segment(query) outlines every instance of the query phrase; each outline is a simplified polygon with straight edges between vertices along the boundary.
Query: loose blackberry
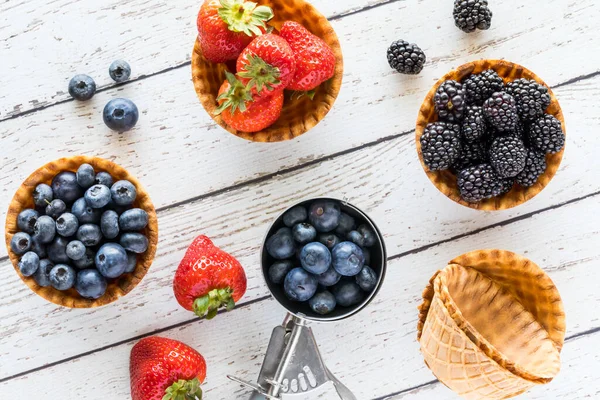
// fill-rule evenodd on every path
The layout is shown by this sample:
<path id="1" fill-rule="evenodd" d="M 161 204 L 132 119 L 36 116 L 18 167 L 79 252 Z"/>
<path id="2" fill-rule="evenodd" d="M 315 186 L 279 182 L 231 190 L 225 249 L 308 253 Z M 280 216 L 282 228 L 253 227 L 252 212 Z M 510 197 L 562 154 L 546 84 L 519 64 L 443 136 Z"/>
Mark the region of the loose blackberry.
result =
<path id="1" fill-rule="evenodd" d="M 522 140 L 519 138 L 512 136 L 504 136 L 495 139 L 489 151 L 490 163 L 501 178 L 510 178 L 514 177 L 522 171 L 525 166 L 527 155 L 527 150 Z"/>
<path id="2" fill-rule="evenodd" d="M 491 27 L 492 12 L 488 7 L 488 0 L 455 0 L 453 14 L 456 26 L 463 31 L 468 33 L 473 32 L 477 29 L 486 30 Z"/>
<path id="3" fill-rule="evenodd" d="M 519 122 L 515 99 L 510 95 L 504 92 L 495 92 L 490 98 L 486 100 L 483 107 L 485 116 L 492 126 L 501 132 L 512 131 L 516 129 Z"/>
<path id="4" fill-rule="evenodd" d="M 537 148 L 547 153 L 557 153 L 563 149 L 565 142 L 565 136 L 562 130 L 561 122 L 552 115 L 545 115 L 538 119 L 530 125 L 528 138 L 531 144 Z"/>
<path id="5" fill-rule="evenodd" d="M 487 130 L 487 126 L 484 115 L 482 107 L 478 106 L 467 106 L 466 109 L 465 117 L 463 121 L 461 129 L 464 140 L 471 142 L 481 140 L 486 134 Z"/>
<path id="6" fill-rule="evenodd" d="M 498 191 L 500 181 L 496 173 L 490 164 L 485 163 L 475 166 L 469 167 L 459 172 L 457 179 L 457 182 L 461 197 L 466 201 L 472 203 L 479 202 L 485 199 L 493 197 Z"/>
<path id="7" fill-rule="evenodd" d="M 432 171 L 449 169 L 453 163 L 457 160 L 461 153 L 462 146 L 460 139 L 460 129 L 459 125 L 443 122 L 435 122 L 427 125 L 420 139 L 422 154 L 425 165 Z"/>
<path id="8" fill-rule="evenodd" d="M 514 178 L 506 178 L 504 179 L 500 178 L 497 186 L 494 192 L 493 197 L 501 196 L 511 191 L 515 182 Z"/>
<path id="9" fill-rule="evenodd" d="M 390 67 L 401 73 L 408 74 L 418 74 L 421 72 L 426 61 L 426 55 L 415 43 L 411 44 L 403 40 L 397 40 L 399 41 L 394 41 L 388 49 L 387 56 Z"/>
<path id="10" fill-rule="evenodd" d="M 466 168 L 486 162 L 486 152 L 484 147 L 482 143 L 478 142 L 468 143 L 470 142 L 462 142 L 462 149 L 460 157 L 458 158 L 452 166 L 452 171 L 456 173 Z"/>
<path id="11" fill-rule="evenodd" d="M 434 97 L 434 103 L 436 111 L 441 119 L 450 122 L 457 122 L 463 119 L 465 108 L 465 93 L 462 84 L 453 80 L 449 80 L 442 83 L 438 88 Z"/>
<path id="12" fill-rule="evenodd" d="M 533 185 L 537 182 L 539 178 L 545 171 L 547 166 L 544 152 L 533 149 L 528 150 L 527 158 L 525 168 L 516 177 L 516 182 L 522 186 L 529 187 Z"/>
<path id="13" fill-rule="evenodd" d="M 465 90 L 467 103 L 470 104 L 482 105 L 493 93 L 502 91 L 504 87 L 503 79 L 492 69 L 488 69 L 478 74 L 473 74 L 463 80 L 463 86 Z"/>
<path id="14" fill-rule="evenodd" d="M 547 88 L 533 80 L 529 80 L 523 78 L 507 83 L 506 88 L 506 92 L 514 97 L 516 102 L 518 112 L 521 119 L 531 121 L 541 117 L 550 104 L 551 100 Z"/>

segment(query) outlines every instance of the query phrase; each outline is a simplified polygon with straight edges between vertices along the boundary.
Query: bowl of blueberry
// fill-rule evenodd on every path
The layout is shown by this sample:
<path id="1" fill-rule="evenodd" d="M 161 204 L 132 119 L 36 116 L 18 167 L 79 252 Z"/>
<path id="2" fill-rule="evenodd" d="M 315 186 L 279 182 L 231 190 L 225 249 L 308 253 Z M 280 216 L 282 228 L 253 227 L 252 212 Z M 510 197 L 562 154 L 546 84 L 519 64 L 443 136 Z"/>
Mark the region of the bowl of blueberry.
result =
<path id="1" fill-rule="evenodd" d="M 346 202 L 331 198 L 317 198 L 301 202 L 291 207 L 278 217 L 269 229 L 261 251 L 261 262 L 263 274 L 270 291 L 277 301 L 292 314 L 298 317 L 318 321 L 334 321 L 349 317 L 366 307 L 378 292 L 385 277 L 387 261 L 383 237 L 372 220 L 358 208 Z"/>
<path id="2" fill-rule="evenodd" d="M 565 120 L 558 101 L 550 89 L 536 74 L 520 65 L 504 60 L 480 60 L 465 64 L 451 71 L 439 80 L 426 96 L 419 113 L 416 129 L 416 147 L 422 165 L 429 179 L 446 196 L 464 206 L 482 210 L 499 210 L 511 208 L 526 202 L 542 191 L 556 174 L 563 156 L 566 138 Z"/>
<path id="3" fill-rule="evenodd" d="M 50 302 L 72 308 L 88 308 L 106 305 L 129 293 L 144 277 L 154 258 L 158 237 L 158 225 L 155 209 L 148 195 L 137 180 L 124 169 L 111 161 L 95 157 L 76 156 L 57 160 L 44 165 L 29 176 L 18 189 L 9 206 L 6 222 L 5 233 L 8 253 L 16 271 L 24 282 L 36 293 Z"/>

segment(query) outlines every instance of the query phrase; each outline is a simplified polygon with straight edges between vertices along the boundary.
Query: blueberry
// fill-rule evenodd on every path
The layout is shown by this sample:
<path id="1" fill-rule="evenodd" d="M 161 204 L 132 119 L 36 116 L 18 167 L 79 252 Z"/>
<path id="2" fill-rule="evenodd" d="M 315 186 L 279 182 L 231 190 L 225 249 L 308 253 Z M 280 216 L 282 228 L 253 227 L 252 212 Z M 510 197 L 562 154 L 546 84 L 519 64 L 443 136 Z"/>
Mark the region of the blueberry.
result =
<path id="1" fill-rule="evenodd" d="M 112 79 L 118 83 L 124 82 L 128 80 L 131 74 L 131 67 L 126 61 L 122 60 L 116 60 L 110 65 L 109 70 L 109 74 Z"/>
<path id="2" fill-rule="evenodd" d="M 374 232 L 366 225 L 360 225 L 357 229 L 358 232 L 363 236 L 364 240 L 364 246 L 369 247 L 373 246 L 377 242 L 377 238 Z"/>
<path id="3" fill-rule="evenodd" d="M 21 258 L 18 264 L 19 269 L 22 275 L 28 277 L 32 275 L 36 272 L 39 267 L 40 260 L 38 255 L 30 250 L 24 254 Z"/>
<path id="4" fill-rule="evenodd" d="M 147 212 L 139 208 L 134 208 L 124 212 L 120 215 L 118 220 L 119 228 L 123 231 L 138 231 L 143 229 L 147 226 L 148 222 L 148 216 Z"/>
<path id="5" fill-rule="evenodd" d="M 137 233 L 125 233 L 121 235 L 119 243 L 124 248 L 128 251 L 140 254 L 146 251 L 148 247 L 148 239 L 143 234 Z"/>
<path id="6" fill-rule="evenodd" d="M 54 194 L 54 198 L 57 198 L 64 201 L 66 203 L 71 203 L 83 195 L 83 191 L 81 187 L 77 184 L 77 178 L 75 173 L 68 171 L 63 171 L 58 174 L 53 178 L 52 183 L 52 189 Z"/>
<path id="7" fill-rule="evenodd" d="M 374 290 L 377 284 L 378 277 L 376 273 L 373 269 L 368 266 L 364 266 L 363 268 L 355 278 L 356 282 L 362 290 L 366 292 L 370 292 Z"/>
<path id="8" fill-rule="evenodd" d="M 20 231 L 30 234 L 33 234 L 35 224 L 39 215 L 37 211 L 33 209 L 25 209 L 19 213 L 17 220 L 17 225 Z"/>
<path id="9" fill-rule="evenodd" d="M 307 272 L 301 268 L 293 268 L 287 275 L 284 281 L 284 291 L 287 297 L 295 301 L 307 301 L 316 293 L 318 283 L 315 276 Z"/>
<path id="10" fill-rule="evenodd" d="M 300 260 L 302 267 L 309 272 L 315 274 L 320 274 L 325 272 L 331 266 L 332 257 L 330 252 L 325 245 L 318 242 L 313 242 L 304 246 L 301 251 Z"/>
<path id="11" fill-rule="evenodd" d="M 267 252 L 275 259 L 281 260 L 293 257 L 295 253 L 295 247 L 292 232 L 290 228 L 285 227 L 281 228 L 273 235 L 267 240 L 266 245 Z"/>
<path id="12" fill-rule="evenodd" d="M 80 241 L 87 247 L 98 245 L 102 239 L 102 234 L 99 226 L 94 224 L 83 224 L 78 228 L 76 237 Z"/>
<path id="13" fill-rule="evenodd" d="M 82 297 L 92 299 L 97 299 L 103 296 L 107 287 L 107 280 L 95 269 L 86 269 L 78 272 L 75 284 L 75 288 Z"/>
<path id="14" fill-rule="evenodd" d="M 309 305 L 312 310 L 316 313 L 321 315 L 325 315 L 331 313 L 335 308 L 337 303 L 334 295 L 328 291 L 323 291 L 314 295 L 309 301 Z"/>
<path id="15" fill-rule="evenodd" d="M 311 225 L 307 223 L 298 223 L 293 228 L 293 236 L 295 241 L 301 244 L 304 244 L 312 241 L 316 238 L 317 234 L 316 229 Z"/>
<path id="16" fill-rule="evenodd" d="M 109 188 L 104 185 L 96 184 L 87 189 L 84 195 L 84 198 L 87 204 L 93 208 L 101 208 L 107 205 L 111 200 L 111 192 Z"/>
<path id="17" fill-rule="evenodd" d="M 349 281 L 342 281 L 333 287 L 332 291 L 338 304 L 342 306 L 347 307 L 358 304 L 363 300 L 364 293 L 356 283 Z"/>
<path id="18" fill-rule="evenodd" d="M 295 206 L 284 213 L 283 217 L 283 221 L 286 226 L 290 228 L 299 223 L 307 220 L 308 214 L 306 208 L 302 206 Z"/>
<path id="19" fill-rule="evenodd" d="M 124 272 L 125 273 L 130 273 L 134 271 L 137 265 L 137 254 L 129 252 L 127 252 L 127 266 Z"/>
<path id="20" fill-rule="evenodd" d="M 339 235 L 343 237 L 344 236 L 349 232 L 354 229 L 355 223 L 355 222 L 354 218 L 349 215 L 345 213 L 341 213 L 340 216 L 339 220 L 339 224 L 336 229 L 335 232 Z"/>
<path id="21" fill-rule="evenodd" d="M 116 205 L 121 206 L 127 206 L 133 204 L 135 200 L 137 195 L 137 191 L 134 185 L 130 182 L 126 180 L 120 180 L 113 184 L 110 189 L 112 197 L 112 199 Z"/>
<path id="22" fill-rule="evenodd" d="M 77 231 L 79 227 L 79 223 L 76 215 L 69 213 L 65 213 L 57 218 L 56 223 L 56 232 L 60 235 L 64 237 L 69 237 L 74 235 Z"/>
<path id="23" fill-rule="evenodd" d="M 43 244 L 51 242 L 53 240 L 56 233 L 56 226 L 55 221 L 50 217 L 45 215 L 38 218 L 34 227 L 34 231 L 33 238 Z"/>
<path id="24" fill-rule="evenodd" d="M 355 230 L 351 231 L 347 234 L 347 240 L 348 240 L 362 247 L 365 243 L 365 240 L 361 233 Z"/>
<path id="25" fill-rule="evenodd" d="M 120 231 L 119 228 L 119 216 L 116 211 L 111 210 L 107 210 L 102 214 L 101 219 L 101 225 L 100 223 L 101 230 L 105 238 L 109 239 L 113 239 L 117 237 Z"/>
<path id="26" fill-rule="evenodd" d="M 85 246 L 81 241 L 77 240 L 73 240 L 67 244 L 66 251 L 67 256 L 72 260 L 79 260 L 84 257 L 86 252 L 86 248 Z"/>
<path id="27" fill-rule="evenodd" d="M 63 264 L 56 264 L 50 271 L 49 275 L 49 279 L 51 284 L 55 289 L 63 291 L 72 288 L 75 282 L 76 278 L 76 272 L 71 266 Z"/>
<path id="28" fill-rule="evenodd" d="M 94 184 L 101 184 L 110 187 L 112 186 L 114 182 L 112 177 L 109 173 L 104 171 L 100 171 L 95 175 L 95 179 Z"/>
<path id="29" fill-rule="evenodd" d="M 333 267 L 329 267 L 325 272 L 316 276 L 319 283 L 320 284 L 326 287 L 332 286 L 336 284 L 340 281 L 341 277 L 341 276 Z"/>
<path id="30" fill-rule="evenodd" d="M 92 267 L 95 265 L 95 257 L 96 253 L 91 249 L 90 248 L 86 248 L 85 256 L 78 260 L 73 260 L 73 265 L 79 269 L 84 269 Z"/>
<path id="31" fill-rule="evenodd" d="M 102 214 L 102 210 L 94 208 L 87 204 L 86 200 L 82 197 L 75 201 L 71 209 L 71 213 L 78 219 L 79 223 L 98 223 Z"/>
<path id="32" fill-rule="evenodd" d="M 269 267 L 268 274 L 269 280 L 273 283 L 278 284 L 282 284 L 286 276 L 294 267 L 294 263 L 288 259 L 283 261 L 278 261 L 273 264 Z"/>
<path id="33" fill-rule="evenodd" d="M 330 232 L 337 228 L 340 218 L 340 214 L 341 214 L 339 205 L 335 202 L 331 201 L 315 201 L 311 206 L 309 212 L 309 222 L 316 228 L 318 232 Z"/>
<path id="34" fill-rule="evenodd" d="M 34 202 L 37 207 L 46 207 L 53 199 L 53 189 L 48 185 L 43 183 L 37 185 L 33 192 L 33 196 Z"/>
<path id="35" fill-rule="evenodd" d="M 78 169 L 76 173 L 76 178 L 78 183 L 82 188 L 86 189 L 94 185 L 95 181 L 95 173 L 94 168 L 90 164 L 84 163 Z"/>
<path id="36" fill-rule="evenodd" d="M 323 233 L 318 235 L 318 239 L 320 243 L 324 244 L 327 248 L 331 250 L 332 249 L 338 244 L 341 242 L 340 238 L 334 234 L 330 233 Z"/>
<path id="37" fill-rule="evenodd" d="M 345 241 L 339 244 L 332 250 L 332 264 L 338 273 L 344 276 L 355 276 L 360 272 L 364 265 L 364 255 L 361 248 L 354 243 Z"/>
<path id="38" fill-rule="evenodd" d="M 48 257 L 52 262 L 57 263 L 65 263 L 69 262 L 69 258 L 66 254 L 66 247 L 69 242 L 69 240 L 61 236 L 56 236 L 51 244 L 47 245 L 47 251 Z"/>
<path id="39" fill-rule="evenodd" d="M 123 274 L 127 268 L 128 262 L 127 254 L 124 248 L 118 244 L 114 243 L 106 243 L 100 248 L 95 257 L 95 263 L 97 268 L 102 275 L 107 278 L 116 278 Z"/>
<path id="40" fill-rule="evenodd" d="M 46 215 L 47 215 L 54 219 L 58 218 L 61 214 L 65 213 L 67 209 L 66 205 L 64 201 L 59 199 L 54 199 L 51 203 L 47 205 L 45 209 Z"/>
<path id="41" fill-rule="evenodd" d="M 12 251 L 17 255 L 21 255 L 25 253 L 31 249 L 32 244 L 32 240 L 30 235 L 24 232 L 19 232 L 14 234 L 11 240 L 10 246 Z"/>
<path id="42" fill-rule="evenodd" d="M 112 130 L 119 132 L 123 132 L 128 131 L 134 127 L 137 123 L 139 118 L 139 112 L 137 106 L 129 99 L 118 98 L 112 100 L 107 103 L 103 111 L 103 115 L 104 123 Z"/>
<path id="43" fill-rule="evenodd" d="M 39 267 L 34 274 L 33 277 L 35 281 L 39 286 L 44 287 L 50 286 L 49 274 L 54 265 L 49 259 L 41 259 L 39 263 Z"/>
<path id="44" fill-rule="evenodd" d="M 47 255 L 46 249 L 46 245 L 41 243 L 36 237 L 32 237 L 30 251 L 32 251 L 37 254 L 40 258 L 45 258 Z"/>
<path id="45" fill-rule="evenodd" d="M 75 99 L 81 101 L 85 101 L 91 99 L 94 95 L 96 91 L 96 84 L 93 79 L 89 76 L 84 74 L 80 74 L 73 77 L 70 81 L 68 87 L 69 94 Z"/>

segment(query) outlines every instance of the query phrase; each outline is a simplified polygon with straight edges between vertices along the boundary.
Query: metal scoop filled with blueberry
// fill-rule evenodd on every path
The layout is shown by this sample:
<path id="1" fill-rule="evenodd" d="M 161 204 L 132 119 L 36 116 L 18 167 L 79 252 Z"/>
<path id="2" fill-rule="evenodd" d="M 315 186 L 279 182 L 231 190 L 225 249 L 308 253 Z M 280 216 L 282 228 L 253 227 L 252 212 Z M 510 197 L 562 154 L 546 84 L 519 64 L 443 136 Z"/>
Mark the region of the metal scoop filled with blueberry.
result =
<path id="1" fill-rule="evenodd" d="M 275 221 L 269 230 L 261 254 L 262 271 L 272 295 L 289 312 L 283 324 L 274 328 L 257 383 L 253 384 L 234 377 L 229 378 L 253 389 L 251 400 L 294 398 L 294 395 L 322 392 L 326 386 L 332 387 L 342 400 L 353 400 L 357 398 L 325 367 L 312 331 L 307 325 L 308 321 L 338 321 L 349 317 L 366 307 L 375 296 L 383 281 L 386 269 L 386 252 L 382 236 L 373 222 L 364 212 L 344 201 L 328 198 L 320 198 L 302 202 L 290 208 Z"/>

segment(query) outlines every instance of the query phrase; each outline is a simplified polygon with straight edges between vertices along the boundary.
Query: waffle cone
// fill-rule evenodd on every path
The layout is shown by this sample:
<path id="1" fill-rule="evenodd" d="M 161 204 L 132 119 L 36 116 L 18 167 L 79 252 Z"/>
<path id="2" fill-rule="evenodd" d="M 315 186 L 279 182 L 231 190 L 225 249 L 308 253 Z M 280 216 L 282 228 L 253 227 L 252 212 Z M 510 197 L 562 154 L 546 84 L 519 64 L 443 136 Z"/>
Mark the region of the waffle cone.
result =
<path id="1" fill-rule="evenodd" d="M 522 78 L 530 79 L 548 87 L 538 76 L 531 71 L 517 64 L 502 60 L 480 60 L 465 64 L 443 76 L 432 88 L 428 93 L 419 111 L 416 127 L 416 145 L 419 158 L 428 177 L 438 190 L 451 199 L 458 203 L 471 208 L 488 211 L 508 209 L 524 203 L 538 194 L 547 186 L 558 170 L 564 153 L 564 149 L 555 154 L 546 154 L 547 169 L 533 186 L 525 187 L 515 184 L 512 190 L 504 195 L 484 200 L 478 203 L 470 203 L 463 200 L 460 195 L 455 176 L 450 170 L 438 171 L 429 171 L 423 160 L 420 139 L 427 124 L 438 120 L 433 101 L 434 96 L 440 84 L 447 80 L 453 80 L 460 81 L 471 74 L 479 73 L 488 69 L 493 69 L 507 82 Z M 566 135 L 566 128 L 563 114 L 558 101 L 552 91 L 548 88 L 551 99 L 551 103 L 546 112 L 556 117 L 561 122 L 563 131 Z"/>
<path id="2" fill-rule="evenodd" d="M 336 58 L 335 76 L 318 87 L 312 101 L 306 95 L 298 99 L 290 99 L 290 95 L 286 94 L 283 109 L 280 117 L 275 124 L 259 132 L 253 133 L 237 131 L 226 124 L 221 116 L 215 115 L 217 104 L 216 98 L 220 87 L 225 79 L 225 71 L 229 70 L 226 64 L 218 64 L 207 61 L 203 56 L 197 39 L 192 54 L 192 76 L 195 89 L 199 99 L 205 109 L 214 121 L 229 132 L 239 137 L 256 142 L 275 142 L 289 140 L 301 135 L 315 126 L 323 119 L 333 106 L 341 87 L 343 74 L 343 57 L 338 37 L 327 19 L 310 4 L 303 0 L 261 0 L 257 2 L 272 8 L 275 16 L 268 24 L 279 30 L 285 21 L 292 20 L 300 23 L 314 34 L 324 40 L 334 51 Z"/>
<path id="3" fill-rule="evenodd" d="M 158 225 L 156 212 L 148 194 L 143 188 L 138 180 L 117 164 L 101 158 L 84 156 L 74 156 L 53 161 L 43 166 L 31 174 L 18 189 L 9 205 L 5 229 L 5 236 L 8 253 L 16 272 L 29 288 L 37 294 L 47 300 L 58 305 L 73 308 L 92 308 L 108 304 L 127 294 L 142 280 L 153 261 L 158 241 Z M 36 186 L 40 183 L 50 184 L 54 176 L 62 171 L 76 171 L 82 163 L 87 163 L 93 166 L 96 171 L 105 171 L 111 174 L 115 180 L 129 180 L 137 188 L 137 196 L 134 206 L 145 210 L 149 216 L 149 222 L 143 233 L 148 237 L 149 245 L 145 253 L 138 255 L 137 265 L 133 272 L 109 281 L 106 293 L 100 298 L 95 300 L 82 298 L 73 288 L 67 291 L 59 291 L 51 287 L 40 287 L 32 277 L 26 277 L 21 274 L 18 267 L 19 257 L 10 250 L 10 242 L 14 234 L 18 232 L 17 222 L 18 214 L 26 208 L 34 208 L 32 193 Z"/>

